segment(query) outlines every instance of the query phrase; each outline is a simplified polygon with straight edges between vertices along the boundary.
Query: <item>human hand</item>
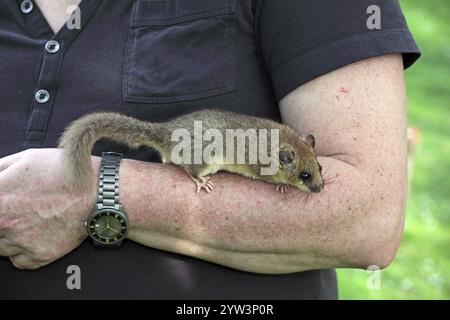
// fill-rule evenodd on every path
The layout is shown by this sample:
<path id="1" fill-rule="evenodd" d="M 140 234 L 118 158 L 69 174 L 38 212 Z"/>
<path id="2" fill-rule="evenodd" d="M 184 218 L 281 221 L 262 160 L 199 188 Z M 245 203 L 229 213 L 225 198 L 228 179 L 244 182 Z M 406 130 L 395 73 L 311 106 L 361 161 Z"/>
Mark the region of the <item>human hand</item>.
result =
<path id="1" fill-rule="evenodd" d="M 76 191 L 68 184 L 62 164 L 60 149 L 30 149 L 25 151 L 0 159 L 0 256 L 8 256 L 14 266 L 20 269 L 37 269 L 58 259 L 77 247 L 87 236 L 84 226 L 84 222 L 95 203 L 96 177 L 99 169 L 100 159 L 92 156 L 94 174 L 91 185 L 80 191 Z"/>

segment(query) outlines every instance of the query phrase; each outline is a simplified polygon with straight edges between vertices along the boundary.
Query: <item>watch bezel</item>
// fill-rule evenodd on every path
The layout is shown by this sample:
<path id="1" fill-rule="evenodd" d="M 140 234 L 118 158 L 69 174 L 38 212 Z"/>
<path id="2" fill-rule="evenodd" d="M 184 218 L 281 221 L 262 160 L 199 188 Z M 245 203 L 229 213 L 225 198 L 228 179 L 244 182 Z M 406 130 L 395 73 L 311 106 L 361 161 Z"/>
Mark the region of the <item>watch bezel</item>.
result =
<path id="1" fill-rule="evenodd" d="M 86 229 L 89 236 L 95 244 L 105 246 L 110 246 L 117 245 L 121 244 L 126 237 L 127 237 L 129 224 L 127 215 L 123 212 L 114 208 L 110 207 L 100 209 L 96 210 L 91 213 L 86 221 Z M 91 224 L 94 219 L 99 216 L 105 212 L 110 212 L 116 214 L 121 217 L 125 221 L 122 223 L 122 227 L 125 226 L 125 231 L 122 236 L 115 241 L 100 241 L 102 240 L 96 238 L 91 230 Z"/>

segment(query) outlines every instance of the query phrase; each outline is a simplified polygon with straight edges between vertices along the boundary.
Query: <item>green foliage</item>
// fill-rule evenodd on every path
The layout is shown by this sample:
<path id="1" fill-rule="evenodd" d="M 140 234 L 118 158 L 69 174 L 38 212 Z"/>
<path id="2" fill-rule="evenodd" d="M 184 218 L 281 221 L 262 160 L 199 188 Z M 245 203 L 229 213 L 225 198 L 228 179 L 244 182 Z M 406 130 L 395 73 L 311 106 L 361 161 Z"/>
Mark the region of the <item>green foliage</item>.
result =
<path id="1" fill-rule="evenodd" d="M 406 72 L 408 99 L 408 116 L 409 126 L 418 128 L 421 132 L 421 138 L 415 153 L 412 165 L 410 193 L 408 202 L 405 233 L 396 258 L 390 266 L 381 272 L 381 289 L 368 289 L 367 282 L 371 274 L 364 270 L 339 270 L 340 299 L 450 299 L 450 102 L 450 0 L 402 0 L 401 4 L 409 25 L 422 52 L 422 58 Z"/>

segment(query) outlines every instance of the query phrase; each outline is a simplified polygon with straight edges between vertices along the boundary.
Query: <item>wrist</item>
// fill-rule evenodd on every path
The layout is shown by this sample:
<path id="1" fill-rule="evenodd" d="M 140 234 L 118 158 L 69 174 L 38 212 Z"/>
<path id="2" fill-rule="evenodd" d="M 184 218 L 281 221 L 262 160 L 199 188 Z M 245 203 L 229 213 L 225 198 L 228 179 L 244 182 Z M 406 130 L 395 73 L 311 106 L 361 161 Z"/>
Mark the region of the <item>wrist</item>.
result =
<path id="1" fill-rule="evenodd" d="M 121 161 L 120 172 L 120 200 L 123 206 L 124 210 L 127 214 L 129 219 L 129 232 L 130 230 L 132 235 L 136 229 L 148 229 L 149 225 L 156 228 L 156 224 L 152 219 L 150 206 L 156 202 L 149 200 L 154 198 L 153 187 L 158 183 L 153 180 L 154 177 L 150 176 L 154 168 L 150 168 L 152 164 L 145 162 L 127 159 Z"/>
<path id="2" fill-rule="evenodd" d="M 83 193 L 80 197 L 80 203 L 82 203 L 81 210 L 79 211 L 78 222 L 77 224 L 80 225 L 80 229 L 84 240 L 88 235 L 85 227 L 85 223 L 89 215 L 93 211 L 98 195 L 98 180 L 100 167 L 101 157 L 91 156 L 92 175 L 89 181 L 89 185 L 84 188 L 81 192 Z"/>
<path id="3" fill-rule="evenodd" d="M 93 241 L 94 245 L 105 246 L 120 246 L 128 231 L 128 217 L 121 202 L 120 195 L 120 190 L 121 186 L 120 179 L 120 166 L 122 159 L 122 154 L 111 152 L 104 152 L 101 159 L 92 158 L 92 166 L 98 167 L 96 176 L 98 177 L 94 188 L 94 204 L 85 222 L 86 231 Z"/>
<path id="4" fill-rule="evenodd" d="M 91 158 L 92 176 L 90 180 L 90 185 L 86 187 L 87 193 L 87 200 L 89 204 L 89 209 L 85 217 L 86 218 L 94 208 L 97 201 L 98 196 L 99 174 L 100 171 L 101 157 L 93 156 Z"/>
<path id="5" fill-rule="evenodd" d="M 133 179 L 134 173 L 130 167 L 130 162 L 133 162 L 133 160 L 126 159 L 122 159 L 120 166 L 119 173 L 120 201 L 122 205 L 124 210 L 127 214 L 129 219 L 129 229 L 134 228 L 136 220 L 132 212 L 136 212 L 134 208 L 136 199 L 134 192 L 136 192 L 133 187 Z"/>

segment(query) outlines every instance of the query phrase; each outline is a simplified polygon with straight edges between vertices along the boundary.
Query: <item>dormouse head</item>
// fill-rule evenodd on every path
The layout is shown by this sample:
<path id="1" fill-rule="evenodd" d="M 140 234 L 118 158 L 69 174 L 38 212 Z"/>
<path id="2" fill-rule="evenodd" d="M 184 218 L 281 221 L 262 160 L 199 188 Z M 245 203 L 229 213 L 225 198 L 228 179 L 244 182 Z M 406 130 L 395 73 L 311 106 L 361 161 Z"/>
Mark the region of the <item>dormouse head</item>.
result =
<path id="1" fill-rule="evenodd" d="M 315 137 L 311 134 L 310 134 L 300 136 L 300 140 L 297 135 L 294 139 L 290 139 L 286 142 L 279 143 L 279 171 L 278 173 L 280 180 L 285 180 L 284 183 L 294 186 L 305 192 L 319 192 L 324 188 L 324 183 L 321 171 L 323 170 L 316 158 L 314 150 L 315 144 Z"/>

